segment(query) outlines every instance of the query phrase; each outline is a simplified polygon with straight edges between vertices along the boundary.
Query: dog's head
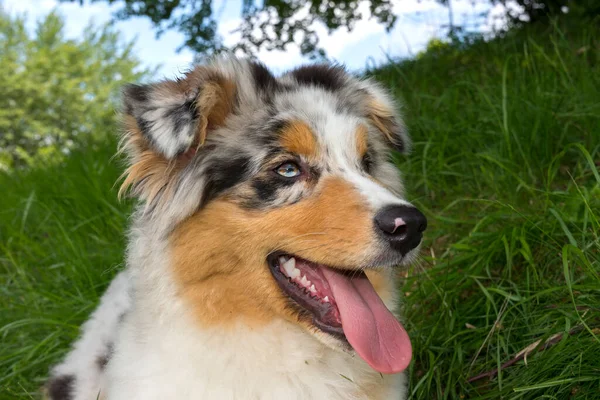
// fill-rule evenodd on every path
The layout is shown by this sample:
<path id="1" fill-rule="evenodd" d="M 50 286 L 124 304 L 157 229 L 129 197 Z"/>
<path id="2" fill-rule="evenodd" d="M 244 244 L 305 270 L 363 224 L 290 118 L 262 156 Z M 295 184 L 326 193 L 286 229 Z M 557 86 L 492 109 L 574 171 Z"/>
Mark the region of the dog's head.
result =
<path id="1" fill-rule="evenodd" d="M 193 307 L 202 324 L 225 325 L 237 320 L 260 325 L 280 318 L 300 325 L 330 347 L 342 349 L 351 347 L 376 370 L 389 373 L 404 370 L 411 359 L 409 336 L 388 310 L 394 306 L 394 268 L 414 258 L 426 226 L 425 216 L 404 199 L 400 175 L 388 157 L 391 150 L 407 151 L 409 141 L 392 99 L 377 83 L 352 77 L 339 67 L 322 65 L 302 67 L 277 78 L 259 63 L 223 57 L 207 65 L 197 67 L 180 79 L 143 86 L 131 85 L 124 90 L 125 146 L 131 160 L 124 184 L 145 204 L 140 216 L 169 238 L 170 265 L 181 295 Z"/>

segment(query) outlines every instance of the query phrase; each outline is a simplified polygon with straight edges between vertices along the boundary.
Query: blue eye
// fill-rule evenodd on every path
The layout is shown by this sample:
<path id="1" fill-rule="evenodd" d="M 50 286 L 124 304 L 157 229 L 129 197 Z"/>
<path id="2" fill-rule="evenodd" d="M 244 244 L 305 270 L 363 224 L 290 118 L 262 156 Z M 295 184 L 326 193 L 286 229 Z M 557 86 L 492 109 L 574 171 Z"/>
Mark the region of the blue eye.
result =
<path id="1" fill-rule="evenodd" d="M 283 164 L 282 164 L 275 169 L 275 172 L 281 176 L 288 178 L 293 178 L 299 176 L 301 173 L 300 167 L 296 164 L 292 162 L 287 162 Z"/>

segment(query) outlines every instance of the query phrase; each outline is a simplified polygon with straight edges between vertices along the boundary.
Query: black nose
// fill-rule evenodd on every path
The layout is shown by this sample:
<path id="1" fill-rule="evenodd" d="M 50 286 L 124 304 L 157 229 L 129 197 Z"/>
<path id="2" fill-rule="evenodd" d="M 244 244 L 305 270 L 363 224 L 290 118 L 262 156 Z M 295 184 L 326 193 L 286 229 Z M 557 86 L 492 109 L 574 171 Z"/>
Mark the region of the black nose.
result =
<path id="1" fill-rule="evenodd" d="M 379 211 L 374 218 L 376 228 L 379 232 L 389 243 L 393 248 L 399 251 L 404 255 L 419 245 L 422 238 L 422 232 L 427 228 L 427 220 L 424 214 L 415 207 L 404 205 L 395 205 L 386 207 Z"/>

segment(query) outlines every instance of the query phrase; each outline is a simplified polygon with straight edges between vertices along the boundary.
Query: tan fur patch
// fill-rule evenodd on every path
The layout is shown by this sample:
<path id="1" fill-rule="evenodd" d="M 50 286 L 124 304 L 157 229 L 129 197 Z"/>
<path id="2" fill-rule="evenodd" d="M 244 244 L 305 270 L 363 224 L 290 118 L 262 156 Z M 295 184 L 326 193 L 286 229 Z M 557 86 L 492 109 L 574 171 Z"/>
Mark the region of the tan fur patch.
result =
<path id="1" fill-rule="evenodd" d="M 360 158 L 364 157 L 368 149 L 368 131 L 366 126 L 362 124 L 357 128 L 356 133 L 357 151 Z"/>
<path id="2" fill-rule="evenodd" d="M 369 258 L 369 247 L 377 241 L 372 226 L 372 215 L 369 208 L 352 185 L 339 178 L 330 178 L 318 185 L 319 192 L 312 197 L 289 206 L 264 212 L 243 209 L 226 199 L 216 200 L 176 228 L 171 237 L 174 275 L 181 287 L 181 294 L 193 307 L 197 316 L 204 325 L 228 325 L 235 320 L 242 319 L 251 325 L 265 323 L 279 316 L 298 323 L 298 314 L 288 306 L 287 299 L 283 294 L 268 269 L 266 258 L 271 251 L 280 250 L 323 264 L 345 268 L 359 267 Z M 388 290 L 385 279 L 375 278 L 374 284 L 382 293 Z M 309 321 L 301 321 L 304 325 L 309 326 Z"/>
<path id="3" fill-rule="evenodd" d="M 394 115 L 393 110 L 381 103 L 375 100 L 369 102 L 368 107 L 370 111 L 369 118 L 374 125 L 386 136 L 387 140 L 392 143 L 396 143 L 396 139 L 394 138 L 393 131 L 396 125 L 393 121 Z"/>
<path id="4" fill-rule="evenodd" d="M 135 120 L 132 116 L 124 116 L 124 123 L 126 131 L 126 141 L 123 145 L 123 148 L 128 149 L 132 162 L 129 168 L 126 169 L 122 176 L 125 178 L 119 190 L 119 197 L 122 197 L 125 192 L 130 188 L 133 195 L 141 198 L 149 203 L 152 202 L 159 193 L 164 190 L 166 198 L 174 189 L 175 177 L 183 166 L 180 160 L 176 159 L 170 161 L 160 154 L 150 149 L 146 140 L 139 129 Z"/>
<path id="5" fill-rule="evenodd" d="M 212 82 L 205 83 L 197 99 L 196 103 L 199 117 L 201 122 L 198 131 L 198 137 L 197 141 L 199 146 L 203 145 L 206 138 L 207 132 L 224 125 L 226 119 L 233 109 L 233 103 L 235 96 L 236 88 L 234 83 L 223 78 L 220 78 Z"/>
<path id="6" fill-rule="evenodd" d="M 281 133 L 280 142 L 285 149 L 292 153 L 299 154 L 310 158 L 314 158 L 318 155 L 319 149 L 317 141 L 311 129 L 305 122 L 299 121 L 293 121 L 287 125 Z"/>

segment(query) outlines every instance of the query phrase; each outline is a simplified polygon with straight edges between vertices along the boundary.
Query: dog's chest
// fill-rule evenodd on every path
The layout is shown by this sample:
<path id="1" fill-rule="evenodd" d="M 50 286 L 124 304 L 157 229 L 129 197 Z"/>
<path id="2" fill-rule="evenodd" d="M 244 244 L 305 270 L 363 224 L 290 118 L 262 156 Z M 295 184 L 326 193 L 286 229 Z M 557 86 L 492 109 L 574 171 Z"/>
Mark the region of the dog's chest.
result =
<path id="1" fill-rule="evenodd" d="M 372 370 L 359 358 L 331 350 L 292 325 L 281 323 L 274 324 L 267 329 L 254 330 L 240 325 L 234 332 L 203 331 L 199 333 L 197 328 L 179 324 L 155 325 L 143 332 L 130 321 L 123 327 L 107 372 L 107 400 L 134 399 L 265 399 L 403 399 L 402 390 L 404 379 L 402 374 L 391 376 L 381 375 Z"/>

